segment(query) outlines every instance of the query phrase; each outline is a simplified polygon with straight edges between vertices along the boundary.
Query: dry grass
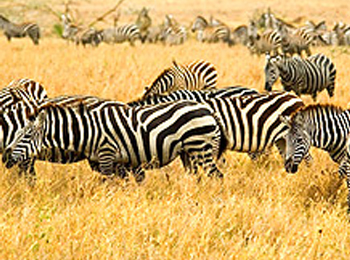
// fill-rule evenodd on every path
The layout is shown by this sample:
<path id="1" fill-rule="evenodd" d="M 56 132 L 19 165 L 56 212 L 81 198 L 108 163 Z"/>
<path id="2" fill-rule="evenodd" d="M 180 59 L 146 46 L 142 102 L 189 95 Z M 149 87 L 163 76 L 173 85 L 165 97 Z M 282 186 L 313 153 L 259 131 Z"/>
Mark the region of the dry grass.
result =
<path id="1" fill-rule="evenodd" d="M 346 186 L 338 180 L 337 167 L 324 152 L 312 150 L 315 161 L 309 169 L 304 164 L 296 175 L 285 174 L 281 160 L 275 150 L 267 159 L 252 163 L 245 155 L 229 153 L 224 183 L 206 179 L 198 184 L 195 177 L 186 175 L 178 160 L 164 169 L 147 172 L 146 182 L 139 186 L 134 183 L 112 182 L 101 184 L 98 174 L 91 171 L 86 163 L 63 166 L 37 162 L 38 181 L 36 187 L 31 189 L 14 173 L 1 166 L 0 185 L 0 259 L 216 259 L 349 259 L 350 227 L 346 213 Z M 222 45 L 202 45 L 193 41 L 177 47 L 165 47 L 161 45 L 140 45 L 132 49 L 127 44 L 112 46 L 102 45 L 97 48 L 78 48 L 55 38 L 45 38 L 37 48 L 28 40 L 16 40 L 10 44 L 0 37 L 0 85 L 5 86 L 13 79 L 28 77 L 41 82 L 46 88 L 50 96 L 65 94 L 89 94 L 126 101 L 133 99 L 140 95 L 144 85 L 149 84 L 160 71 L 171 64 L 172 59 L 185 63 L 197 59 L 208 59 L 216 65 L 219 72 L 220 86 L 241 84 L 262 90 L 264 78 L 263 71 L 264 57 L 252 57 L 244 47 L 236 46 L 232 48 Z M 348 69 L 350 65 L 348 49 L 334 48 L 321 48 L 314 51 L 321 51 L 332 58 L 338 70 L 336 90 L 332 102 L 346 107 L 350 99 Z M 303 1 L 298 5 L 286 4 L 295 14 L 315 17 L 315 21 L 324 16 L 330 21 L 347 19 L 345 12 L 347 1 L 326 1 L 320 3 L 321 9 L 307 9 L 309 2 L 297 12 Z M 213 4 L 213 10 L 229 20 L 232 3 L 232 13 L 243 10 L 238 19 L 230 19 L 243 23 L 253 9 L 253 2 L 248 1 L 245 7 L 242 2 L 223 1 L 222 6 Z M 209 14 L 209 6 L 191 4 L 183 12 L 188 21 L 200 11 Z M 319 96 L 319 102 L 331 102 L 325 92 Z M 162 2 L 157 12 L 166 13 L 166 5 Z M 272 6 L 285 13 L 274 1 L 270 1 Z M 170 7 L 174 7 L 178 1 L 167 1 Z M 180 14 L 182 10 L 178 7 L 171 10 Z M 146 1 L 139 0 L 139 6 L 146 5 Z M 165 173 L 169 173 L 170 181 L 166 180 Z M 310 104 L 311 98 L 305 97 L 305 101 Z M 150 1 L 150 6 L 156 6 L 155 1 Z M 179 1 L 184 6 L 186 1 Z M 335 13 L 325 12 L 329 9 Z"/>

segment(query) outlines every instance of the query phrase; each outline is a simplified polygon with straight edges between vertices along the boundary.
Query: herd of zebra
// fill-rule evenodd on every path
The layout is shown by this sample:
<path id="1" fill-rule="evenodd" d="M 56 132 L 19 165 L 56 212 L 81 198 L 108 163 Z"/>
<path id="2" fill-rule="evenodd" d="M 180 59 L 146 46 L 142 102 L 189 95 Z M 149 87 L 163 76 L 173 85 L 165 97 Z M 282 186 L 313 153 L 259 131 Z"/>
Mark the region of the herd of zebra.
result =
<path id="1" fill-rule="evenodd" d="M 304 65 L 297 64 L 303 61 L 299 56 L 297 60 L 281 65 L 275 64 L 279 61 L 268 61 L 265 69 L 266 75 L 280 76 L 286 91 L 269 91 L 262 93 L 250 88 L 239 86 L 217 87 L 217 71 L 210 62 L 202 60 L 186 65 L 179 65 L 174 61 L 173 66 L 163 71 L 144 92 L 142 97 L 127 103 L 90 96 L 61 96 L 49 98 L 44 87 L 36 81 L 29 79 L 15 80 L 0 91 L 0 151 L 3 155 L 2 160 L 7 169 L 18 165 L 20 175 L 24 174 L 29 184 L 33 186 L 36 180 L 35 161 L 40 160 L 64 164 L 88 160 L 92 170 L 107 176 L 116 176 L 128 180 L 130 171 L 138 183 L 144 181 L 146 169 L 160 168 L 172 162 L 175 158 L 180 157 L 184 168 L 191 173 L 197 174 L 200 169 L 209 176 L 220 178 L 225 177 L 219 168 L 225 167 L 224 152 L 231 151 L 247 153 L 253 160 L 275 145 L 283 161 L 287 172 L 295 173 L 303 159 L 309 164 L 312 160 L 309 150 L 312 145 L 328 152 L 333 160 L 338 163 L 340 176 L 345 176 L 349 190 L 348 205 L 350 210 L 350 111 L 336 106 L 319 104 L 305 105 L 301 98 L 289 92 L 293 90 L 298 94 L 310 94 L 315 98 L 315 93 L 327 89 L 331 97 L 334 92 L 334 84 L 336 72 L 334 65 L 325 55 L 317 54 L 304 61 Z M 266 77 L 266 86 L 270 87 L 270 78 Z M 282 69 L 280 73 L 275 72 L 284 66 L 291 70 Z M 290 74 L 283 79 L 282 71 Z"/>
<path id="2" fill-rule="evenodd" d="M 304 51 L 308 57 L 311 55 L 310 47 L 322 45 L 350 45 L 350 25 L 342 22 L 337 22 L 331 30 L 328 30 L 325 21 L 323 21 L 317 24 L 311 21 L 307 21 L 303 26 L 294 25 L 283 20 L 277 17 L 269 10 L 256 19 L 250 19 L 248 25 L 242 25 L 235 28 L 232 28 L 225 23 L 213 17 L 209 19 L 199 15 L 191 22 L 190 26 L 186 26 L 178 22 L 173 15 L 166 15 L 163 23 L 156 25 L 152 25 L 152 20 L 148 13 L 149 9 L 143 8 L 139 13 L 135 23 L 121 25 L 117 25 L 118 19 L 115 19 L 114 26 L 110 28 L 100 30 L 77 25 L 73 23 L 69 14 L 64 14 L 61 16 L 62 28 L 61 36 L 65 39 L 73 42 L 77 44 L 98 46 L 101 42 L 112 43 L 116 43 L 129 42 L 133 47 L 136 41 L 153 43 L 160 42 L 169 45 L 176 45 L 183 44 L 189 37 L 189 30 L 196 34 L 195 37 L 199 42 L 204 42 L 211 43 L 222 42 L 231 46 L 237 44 L 246 45 L 252 54 L 263 54 L 268 53 L 273 54 L 282 53 L 287 55 L 300 54 Z M 38 25 L 34 23 L 15 24 L 0 14 L 0 27 L 9 41 L 14 37 L 30 37 L 35 44 L 39 44 L 40 33 L 40 29 Z"/>

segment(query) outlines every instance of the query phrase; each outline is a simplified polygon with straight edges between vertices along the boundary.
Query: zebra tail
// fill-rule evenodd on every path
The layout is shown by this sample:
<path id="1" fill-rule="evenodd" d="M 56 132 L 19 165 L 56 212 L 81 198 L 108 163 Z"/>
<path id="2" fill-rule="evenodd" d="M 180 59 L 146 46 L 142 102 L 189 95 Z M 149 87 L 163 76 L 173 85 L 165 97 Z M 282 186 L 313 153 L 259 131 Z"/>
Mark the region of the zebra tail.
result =
<path id="1" fill-rule="evenodd" d="M 224 125 L 221 118 L 215 113 L 212 114 L 212 115 L 217 123 L 219 127 L 220 133 L 220 138 L 219 149 L 217 155 L 217 159 L 220 159 L 221 157 L 228 147 L 229 143 L 229 140 L 227 136 L 226 132 L 224 128 Z"/>

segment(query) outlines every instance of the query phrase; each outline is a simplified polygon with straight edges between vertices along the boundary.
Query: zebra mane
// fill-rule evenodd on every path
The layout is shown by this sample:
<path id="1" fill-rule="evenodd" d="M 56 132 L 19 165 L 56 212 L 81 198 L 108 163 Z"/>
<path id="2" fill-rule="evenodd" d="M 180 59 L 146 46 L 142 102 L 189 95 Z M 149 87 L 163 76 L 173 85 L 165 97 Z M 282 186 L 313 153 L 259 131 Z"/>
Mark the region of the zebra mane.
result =
<path id="1" fill-rule="evenodd" d="M 0 14 L 0 20 L 2 20 L 6 22 L 10 22 L 7 18 Z"/>
<path id="2" fill-rule="evenodd" d="M 164 76 L 165 75 L 169 74 L 169 71 L 170 73 L 173 69 L 173 67 L 172 67 L 165 69 L 153 82 L 150 87 L 146 90 L 145 95 L 149 93 L 152 89 L 153 91 L 154 86 L 156 86 L 159 81 L 161 81 Z"/>
<path id="3" fill-rule="evenodd" d="M 294 120 L 300 116 L 306 116 L 316 111 L 321 112 L 326 111 L 331 112 L 336 114 L 340 114 L 344 112 L 346 110 L 341 107 L 336 105 L 330 104 L 312 104 L 310 105 L 298 108 L 297 110 L 292 113 L 290 117 L 292 122 L 294 122 Z"/>

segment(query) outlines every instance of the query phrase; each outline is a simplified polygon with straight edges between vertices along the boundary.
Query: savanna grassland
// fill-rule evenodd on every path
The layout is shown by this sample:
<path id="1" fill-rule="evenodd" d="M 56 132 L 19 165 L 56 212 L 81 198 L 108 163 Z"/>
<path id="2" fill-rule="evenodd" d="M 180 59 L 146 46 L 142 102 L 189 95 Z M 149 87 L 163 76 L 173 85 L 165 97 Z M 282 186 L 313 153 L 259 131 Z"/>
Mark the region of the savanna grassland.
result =
<path id="1" fill-rule="evenodd" d="M 37 185 L 30 189 L 22 178 L 18 178 L 15 169 L 7 170 L 1 164 L 0 187 L 0 259 L 350 259 L 350 224 L 346 212 L 346 184 L 338 179 L 337 168 L 326 153 L 315 149 L 311 151 L 315 162 L 308 168 L 304 163 L 297 174 L 291 176 L 285 172 L 282 161 L 274 148 L 268 156 L 254 163 L 245 155 L 231 152 L 227 153 L 228 165 L 221 170 L 226 174 L 223 182 L 205 178 L 198 184 L 196 177 L 187 175 L 178 160 L 165 168 L 148 172 L 145 182 L 141 185 L 131 182 L 115 181 L 101 183 L 99 174 L 91 171 L 86 162 L 69 165 L 60 165 L 38 162 L 36 166 L 38 177 Z M 215 64 L 219 73 L 219 87 L 239 84 L 262 90 L 264 85 L 264 57 L 251 56 L 246 48 L 241 46 L 229 47 L 223 44 L 210 45 L 197 43 L 192 39 L 180 46 L 168 47 L 161 44 L 131 46 L 127 44 L 115 45 L 102 44 L 97 48 L 74 46 L 52 34 L 52 25 L 57 22 L 55 17 L 40 9 L 45 1 L 58 11 L 64 11 L 61 2 L 37 0 L 33 1 L 17 1 L 0 3 L 0 9 L 13 17 L 17 11 L 25 18 L 44 23 L 44 37 L 38 46 L 34 46 L 29 39 L 15 40 L 9 44 L 2 35 L 0 41 L 0 86 L 6 86 L 11 80 L 26 77 L 41 82 L 50 96 L 65 94 L 88 94 L 124 101 L 132 100 L 140 96 L 144 86 L 148 84 L 175 59 L 180 63 L 187 63 L 199 59 L 206 59 Z M 263 4 L 257 1 L 197 1 L 193 0 L 159 1 L 132 0 L 124 3 L 121 8 L 121 22 L 133 20 L 137 16 L 132 12 L 148 5 L 151 9 L 150 14 L 157 23 L 167 13 L 173 13 L 179 20 L 188 24 L 198 14 L 213 15 L 233 26 L 246 23 L 255 9 L 269 6 L 286 19 L 307 18 L 317 21 L 325 19 L 330 27 L 336 21 L 350 22 L 349 1 L 288 1 L 281 6 L 278 1 L 268 1 Z M 322 52 L 331 57 L 337 68 L 337 79 L 335 96 L 330 100 L 325 91 L 319 96 L 319 102 L 325 103 L 329 102 L 346 107 L 350 100 L 350 48 L 341 47 L 319 47 L 312 52 Z M 80 10 L 81 20 L 89 21 L 115 4 L 112 0 L 99 1 L 80 1 L 72 7 Z M 26 3 L 34 10 L 25 12 L 21 8 L 21 3 Z M 303 97 L 306 103 L 312 103 L 311 98 Z"/>

